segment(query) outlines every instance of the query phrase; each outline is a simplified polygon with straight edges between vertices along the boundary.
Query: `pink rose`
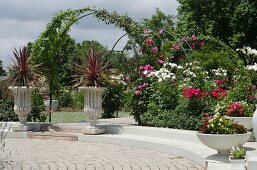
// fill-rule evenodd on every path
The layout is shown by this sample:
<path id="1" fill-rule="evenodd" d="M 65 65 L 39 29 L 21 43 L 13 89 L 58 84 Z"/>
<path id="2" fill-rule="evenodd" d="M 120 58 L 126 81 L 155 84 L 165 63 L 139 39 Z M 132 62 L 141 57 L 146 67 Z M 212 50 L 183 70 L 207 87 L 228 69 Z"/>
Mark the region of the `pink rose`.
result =
<path id="1" fill-rule="evenodd" d="M 155 53 L 159 52 L 158 51 L 158 47 L 154 47 L 153 49 L 152 47 L 152 52 Z"/>
<path id="2" fill-rule="evenodd" d="M 142 92 L 140 91 L 135 91 L 135 95 L 138 96 L 142 94 Z"/>
<path id="3" fill-rule="evenodd" d="M 153 41 L 150 39 L 146 39 L 145 42 L 146 44 L 151 45 L 153 44 Z"/>

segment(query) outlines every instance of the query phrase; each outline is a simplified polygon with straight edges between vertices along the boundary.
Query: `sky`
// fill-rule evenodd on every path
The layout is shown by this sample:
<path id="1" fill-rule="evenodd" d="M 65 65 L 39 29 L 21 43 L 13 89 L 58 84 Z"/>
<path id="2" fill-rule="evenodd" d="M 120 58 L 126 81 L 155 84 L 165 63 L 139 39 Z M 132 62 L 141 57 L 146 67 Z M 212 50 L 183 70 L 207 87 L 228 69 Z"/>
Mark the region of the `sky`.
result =
<path id="1" fill-rule="evenodd" d="M 120 14 L 126 14 L 139 22 L 143 18 L 150 18 L 155 12 L 157 7 L 166 14 L 176 16 L 177 12 L 178 2 L 175 0 L 105 0 L 0 0 L 0 60 L 3 60 L 4 69 L 6 69 L 11 61 L 13 48 L 19 48 L 26 45 L 29 41 L 32 42 L 36 40 L 42 31 L 44 31 L 46 25 L 59 10 L 72 9 L 78 9 L 89 6 L 97 9 L 101 9 L 105 8 L 109 11 L 116 11 Z M 84 40 L 96 40 L 105 46 L 111 49 L 116 41 L 125 33 L 121 29 L 115 28 L 111 25 L 107 25 L 90 16 L 82 19 L 78 25 L 74 25 L 71 29 L 70 34 L 77 42 L 81 42 Z M 119 42 L 116 48 L 121 49 L 124 45 L 126 41 L 126 37 Z"/>

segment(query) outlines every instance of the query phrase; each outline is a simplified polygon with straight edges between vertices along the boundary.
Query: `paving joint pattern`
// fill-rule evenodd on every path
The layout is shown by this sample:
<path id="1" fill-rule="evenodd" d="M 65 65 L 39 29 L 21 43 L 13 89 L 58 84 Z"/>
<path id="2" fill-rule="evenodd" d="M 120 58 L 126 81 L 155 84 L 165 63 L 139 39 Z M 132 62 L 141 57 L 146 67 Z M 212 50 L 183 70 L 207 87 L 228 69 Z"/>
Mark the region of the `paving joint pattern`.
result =
<path id="1" fill-rule="evenodd" d="M 146 149 L 113 144 L 107 144 L 87 142 L 70 141 L 50 140 L 28 139 L 10 139 L 9 137 L 6 141 L 6 151 L 10 150 L 11 154 L 4 160 L 0 161 L 0 170 L 67 170 L 204 170 L 204 167 L 188 159 L 178 156 L 166 153 L 162 153 L 157 151 Z M 3 154 L 1 153 L 1 159 Z"/>

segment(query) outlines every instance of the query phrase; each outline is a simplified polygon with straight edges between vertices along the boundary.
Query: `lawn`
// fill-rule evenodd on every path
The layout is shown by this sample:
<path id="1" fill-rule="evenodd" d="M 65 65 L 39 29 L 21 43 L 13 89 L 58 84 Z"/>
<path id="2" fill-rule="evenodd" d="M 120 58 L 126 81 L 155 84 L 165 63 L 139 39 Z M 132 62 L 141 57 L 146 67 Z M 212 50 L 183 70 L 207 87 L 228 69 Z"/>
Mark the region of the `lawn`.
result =
<path id="1" fill-rule="evenodd" d="M 85 113 L 81 112 L 66 112 L 61 111 L 57 112 L 53 112 L 52 115 L 52 122 L 55 123 L 75 123 L 84 122 L 86 121 L 86 117 Z M 126 117 L 130 115 L 130 112 L 127 112 L 119 111 L 119 114 L 118 112 L 119 117 Z M 49 119 L 48 117 L 47 120 Z"/>

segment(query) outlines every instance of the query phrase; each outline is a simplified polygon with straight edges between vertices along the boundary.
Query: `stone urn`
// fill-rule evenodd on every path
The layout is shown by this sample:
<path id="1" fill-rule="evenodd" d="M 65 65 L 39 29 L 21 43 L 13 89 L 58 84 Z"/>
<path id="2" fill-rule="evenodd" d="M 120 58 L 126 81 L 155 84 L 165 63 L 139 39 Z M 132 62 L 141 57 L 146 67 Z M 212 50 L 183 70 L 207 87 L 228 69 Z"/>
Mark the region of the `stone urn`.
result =
<path id="1" fill-rule="evenodd" d="M 241 125 L 242 125 L 249 131 L 253 129 L 252 121 L 252 117 L 231 117 L 227 116 L 225 117 L 231 120 L 233 120 L 233 122 L 238 124 Z"/>
<path id="2" fill-rule="evenodd" d="M 85 129 L 82 129 L 82 133 L 85 134 L 92 134 L 92 135 L 105 133 L 105 129 L 100 127 L 101 126 L 97 126 L 97 121 L 102 112 L 103 112 L 102 107 L 102 96 L 104 92 L 105 88 L 95 87 L 94 86 L 90 87 L 91 86 L 87 87 L 79 87 L 79 89 L 83 91 L 84 95 L 84 112 L 85 112 L 90 123 L 90 126 Z"/>
<path id="3" fill-rule="evenodd" d="M 14 97 L 14 111 L 18 116 L 19 120 L 19 124 L 16 125 L 12 127 L 12 130 L 15 131 L 27 131 L 32 130 L 32 126 L 28 125 L 27 122 L 27 117 L 29 113 L 30 113 L 32 109 L 31 102 L 31 97 L 32 93 L 35 89 L 35 88 L 28 86 L 10 86 L 9 89 L 13 91 Z"/>
<path id="4" fill-rule="evenodd" d="M 198 139 L 205 145 L 210 148 L 217 150 L 217 153 L 221 155 L 229 155 L 229 153 L 230 149 L 234 146 L 235 147 L 240 146 L 247 142 L 251 135 L 251 132 L 248 132 L 244 134 L 207 134 L 199 133 L 198 131 L 197 135 Z"/>

